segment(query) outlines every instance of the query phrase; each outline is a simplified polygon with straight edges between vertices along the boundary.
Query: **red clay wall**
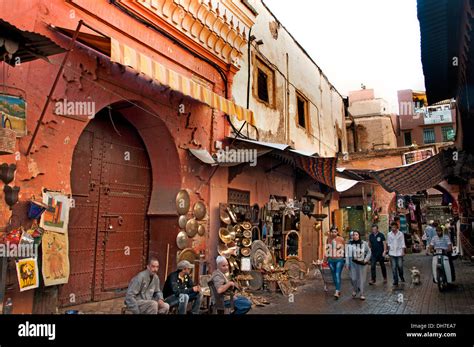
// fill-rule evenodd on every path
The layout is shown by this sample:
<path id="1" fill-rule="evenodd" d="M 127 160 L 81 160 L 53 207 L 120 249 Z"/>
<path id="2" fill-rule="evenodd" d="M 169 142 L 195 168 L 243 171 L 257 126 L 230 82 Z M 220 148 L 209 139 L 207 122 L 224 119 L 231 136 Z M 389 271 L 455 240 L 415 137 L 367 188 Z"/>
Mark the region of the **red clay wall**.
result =
<path id="1" fill-rule="evenodd" d="M 78 45 L 70 56 L 47 111 L 30 155 L 25 157 L 26 150 L 63 55 L 50 56 L 51 65 L 40 60 L 8 69 L 7 84 L 23 90 L 27 103 L 27 127 L 30 133 L 19 141 L 19 156 L 2 156 L 1 162 L 16 162 L 18 167 L 14 184 L 21 187 L 19 204 L 14 207 L 12 224 L 28 226 L 26 215 L 26 201 L 33 195 L 40 196 L 42 187 L 71 193 L 70 172 L 74 147 L 87 123 L 53 114 L 55 101 L 94 101 L 96 112 L 109 105 L 120 107 L 120 111 L 138 130 L 148 151 L 152 167 L 153 183 L 153 192 L 148 212 L 150 220 L 150 253 L 158 256 L 161 264 L 160 275 L 164 276 L 167 245 L 170 244 L 170 268 L 174 268 L 177 248 L 175 239 L 178 231 L 175 203 L 175 194 L 181 188 L 187 188 L 191 193 L 192 204 L 201 199 L 209 207 L 210 191 L 208 181 L 212 168 L 203 165 L 190 156 L 187 148 L 205 148 L 211 151 L 211 144 L 217 139 L 223 139 L 226 131 L 222 114 L 214 113 L 209 107 L 161 87 L 133 71 L 111 63 L 107 57 Z M 149 30 L 111 5 L 105 0 L 92 3 L 96 17 L 87 14 L 61 0 L 19 2 L 13 7 L 7 2 L 0 3 L 0 12 L 3 18 L 21 29 L 39 32 L 49 37 L 64 47 L 69 46 L 69 40 L 48 29 L 44 23 L 51 23 L 74 30 L 79 19 L 83 19 L 88 23 L 102 32 L 109 34 L 177 71 L 188 76 L 193 74 L 206 81 L 214 91 L 223 94 L 224 86 L 221 76 L 216 70 L 154 31 Z M 13 296 L 17 313 L 31 312 L 32 291 L 18 293 L 14 277 L 9 296 Z M 109 26 L 101 22 L 100 18 L 111 19 L 113 25 L 155 50 L 144 48 L 131 38 L 116 32 Z M 5 205 L 0 204 L 0 226 L 5 226 L 10 215 Z M 131 100 L 139 107 L 121 108 L 131 105 L 123 99 Z M 178 113 L 179 105 L 184 105 L 184 113 Z"/>

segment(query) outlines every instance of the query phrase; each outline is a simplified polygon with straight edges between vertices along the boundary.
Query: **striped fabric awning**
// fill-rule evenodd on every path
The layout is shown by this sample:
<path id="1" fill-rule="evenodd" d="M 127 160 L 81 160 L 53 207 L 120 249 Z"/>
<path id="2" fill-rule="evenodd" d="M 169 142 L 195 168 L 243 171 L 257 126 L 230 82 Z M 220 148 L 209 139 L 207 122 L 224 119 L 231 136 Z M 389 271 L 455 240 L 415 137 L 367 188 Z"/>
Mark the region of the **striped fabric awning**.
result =
<path id="1" fill-rule="evenodd" d="M 320 158 L 299 156 L 296 158 L 297 162 L 297 166 L 303 170 L 311 177 L 315 180 L 328 186 L 334 189 L 336 188 L 335 180 L 335 176 L 337 163 L 337 158 Z"/>
<path id="2" fill-rule="evenodd" d="M 422 161 L 410 165 L 370 172 L 371 174 L 388 192 L 395 192 L 399 194 L 411 194 L 434 187 L 439 183 L 444 180 L 445 174 L 443 160 L 443 151 L 436 155 Z"/>
<path id="3" fill-rule="evenodd" d="M 164 85 L 183 94 L 208 105 L 231 116 L 235 116 L 240 121 L 245 121 L 254 126 L 256 125 L 253 112 L 237 105 L 231 101 L 215 93 L 209 89 L 187 77 L 168 68 L 158 62 L 111 37 L 111 61 L 119 63 L 123 65 L 131 67 L 136 70 Z"/>

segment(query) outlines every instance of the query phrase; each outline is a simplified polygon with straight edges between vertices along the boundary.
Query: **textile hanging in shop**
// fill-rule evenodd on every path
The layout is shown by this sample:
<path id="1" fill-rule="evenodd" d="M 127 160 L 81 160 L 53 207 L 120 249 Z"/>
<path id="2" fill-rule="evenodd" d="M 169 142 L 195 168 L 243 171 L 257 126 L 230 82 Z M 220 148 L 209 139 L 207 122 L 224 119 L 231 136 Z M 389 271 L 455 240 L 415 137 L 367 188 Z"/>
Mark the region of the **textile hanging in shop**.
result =
<path id="1" fill-rule="evenodd" d="M 399 227 L 400 232 L 404 233 L 404 234 L 408 232 L 408 226 L 406 218 L 404 215 L 402 215 L 398 218 L 400 218 L 400 229 Z"/>
<path id="2" fill-rule="evenodd" d="M 444 179 L 445 175 L 443 161 L 443 152 L 441 152 L 436 155 L 422 161 L 409 165 L 371 172 L 371 175 L 379 182 L 381 186 L 389 192 L 395 192 L 399 194 L 411 194 L 434 187 Z"/>
<path id="3" fill-rule="evenodd" d="M 303 170 L 310 176 L 317 181 L 335 189 L 335 177 L 337 161 L 337 158 L 318 158 L 298 156 L 296 159 L 297 166 Z"/>
<path id="4" fill-rule="evenodd" d="M 416 215 L 415 217 L 416 205 L 412 202 L 410 202 L 408 206 L 408 208 L 410 212 L 410 222 L 416 222 Z"/>

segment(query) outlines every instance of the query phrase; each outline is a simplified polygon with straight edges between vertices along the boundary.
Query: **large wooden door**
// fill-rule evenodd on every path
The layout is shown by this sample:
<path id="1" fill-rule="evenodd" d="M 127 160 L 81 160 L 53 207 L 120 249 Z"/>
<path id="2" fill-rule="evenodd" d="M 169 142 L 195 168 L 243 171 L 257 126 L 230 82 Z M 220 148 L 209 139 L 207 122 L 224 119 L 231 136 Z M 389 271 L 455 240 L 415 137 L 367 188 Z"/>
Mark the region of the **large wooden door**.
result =
<path id="1" fill-rule="evenodd" d="M 320 246 L 319 241 L 321 229 L 321 222 L 317 222 L 315 218 L 306 216 L 300 212 L 300 234 L 302 238 L 302 259 L 308 267 L 312 264 L 312 261 L 316 261 L 320 258 L 319 251 Z"/>
<path id="2" fill-rule="evenodd" d="M 60 289 L 60 306 L 66 306 L 91 301 L 103 300 L 123 295 L 131 278 L 144 268 L 148 251 L 148 220 L 146 215 L 151 189 L 151 171 L 148 156 L 140 137 L 132 125 L 118 114 L 114 114 L 112 123 L 107 113 L 98 115 L 86 128 L 80 138 L 74 153 L 71 175 L 72 190 L 75 208 L 71 209 L 69 227 L 69 240 L 71 272 L 69 282 Z"/>

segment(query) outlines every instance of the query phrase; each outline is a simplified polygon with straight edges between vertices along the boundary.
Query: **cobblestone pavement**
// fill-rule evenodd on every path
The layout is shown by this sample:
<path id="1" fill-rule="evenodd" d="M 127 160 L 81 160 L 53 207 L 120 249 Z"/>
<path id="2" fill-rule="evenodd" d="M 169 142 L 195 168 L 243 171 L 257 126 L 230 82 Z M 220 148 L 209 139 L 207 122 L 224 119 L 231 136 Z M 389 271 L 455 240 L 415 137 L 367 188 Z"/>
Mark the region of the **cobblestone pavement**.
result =
<path id="1" fill-rule="evenodd" d="M 256 295 L 263 296 L 269 300 L 270 304 L 263 307 L 254 307 L 249 313 L 254 314 L 470 314 L 474 313 L 474 263 L 466 261 L 456 260 L 455 265 L 457 277 L 455 288 L 441 294 L 431 276 L 431 257 L 423 254 L 410 254 L 405 257 L 404 268 L 406 283 L 401 285 L 399 290 L 392 290 L 391 281 L 391 271 L 388 267 L 388 284 L 382 284 L 380 268 L 377 269 L 377 283 L 372 286 L 366 285 L 366 301 L 351 298 L 352 289 L 347 270 L 343 271 L 342 290 L 342 297 L 336 301 L 333 296 L 333 288 L 330 287 L 328 293 L 324 292 L 322 278 L 314 275 L 314 271 L 302 285 L 298 286 L 292 302 L 280 293 L 272 293 L 264 291 L 257 291 Z M 60 310 L 61 314 L 67 309 L 74 309 L 86 314 L 120 314 L 123 303 L 123 298 L 74 306 Z M 421 284 L 416 286 L 412 284 L 409 269 L 415 265 L 421 272 Z M 404 296 L 400 302 L 400 294 Z"/>
<path id="2" fill-rule="evenodd" d="M 474 263 L 459 260 L 455 260 L 456 278 L 457 286 L 449 291 L 441 293 L 432 279 L 431 270 L 431 257 L 423 254 L 410 254 L 405 257 L 404 272 L 406 283 L 400 285 L 400 290 L 392 290 L 391 270 L 387 267 L 388 283 L 383 285 L 380 268 L 377 268 L 377 283 L 372 286 L 366 285 L 366 300 L 353 299 L 351 295 L 352 289 L 348 275 L 348 271 L 344 269 L 342 283 L 342 297 L 336 301 L 333 296 L 333 287 L 326 293 L 323 288 L 323 282 L 319 275 L 308 280 L 305 285 L 298 287 L 291 303 L 288 297 L 276 293 L 264 295 L 272 303 L 264 307 L 257 307 L 250 311 L 254 314 L 470 314 L 474 313 Z M 417 266 L 421 273 L 421 285 L 412 285 L 409 268 Z"/>

